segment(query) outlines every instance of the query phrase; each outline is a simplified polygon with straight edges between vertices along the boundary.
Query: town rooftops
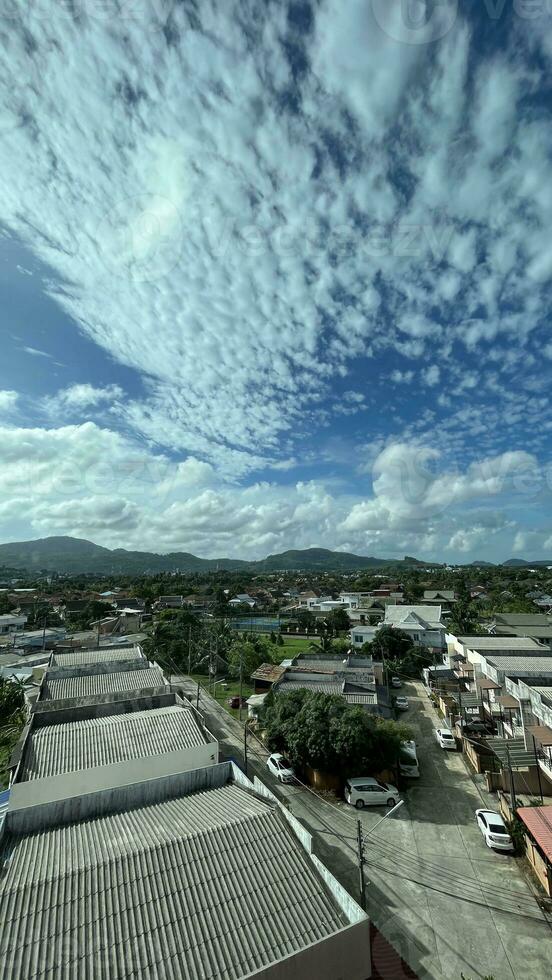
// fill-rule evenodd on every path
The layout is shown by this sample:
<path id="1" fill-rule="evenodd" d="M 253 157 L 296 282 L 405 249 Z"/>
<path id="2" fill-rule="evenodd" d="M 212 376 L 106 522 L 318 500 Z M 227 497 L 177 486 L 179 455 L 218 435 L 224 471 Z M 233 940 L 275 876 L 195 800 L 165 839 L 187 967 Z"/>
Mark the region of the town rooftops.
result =
<path id="1" fill-rule="evenodd" d="M 144 656 L 138 644 L 119 647 L 103 647 L 92 649 L 80 649 L 68 652 L 53 652 L 51 660 L 51 666 L 66 667 L 71 666 L 90 665 L 113 662 L 124 661 L 143 660 Z"/>
<path id="2" fill-rule="evenodd" d="M 498 624 L 519 627 L 528 626 L 532 627 L 539 626 L 552 626 L 552 621 L 549 616 L 542 614 L 527 614 L 513 613 L 509 614 L 503 613 L 495 614 L 495 622 Z"/>
<path id="3" fill-rule="evenodd" d="M 338 962 L 346 962 L 346 975 L 355 980 L 371 975 L 367 918 L 293 832 L 292 823 L 272 799 L 263 799 L 246 786 L 228 784 L 172 797 L 70 823 L 51 826 L 24 835 L 9 824 L 0 858 L 5 869 L 0 890 L 0 978 L 43 978 L 106 977 L 117 980 L 146 977 L 150 980 L 236 980 L 262 973 L 271 965 L 303 953 L 304 975 L 312 975 L 316 959 L 309 961 L 309 947 L 329 940 L 325 952 L 318 950 L 318 957 L 334 959 L 318 976 L 338 976 Z M 278 977 L 298 976 L 293 959 L 287 972 L 281 963 Z M 186 775 L 197 783 L 200 771 Z"/>
<path id="4" fill-rule="evenodd" d="M 50 678 L 46 676 L 41 694 L 41 701 L 85 698 L 90 696 L 165 688 L 166 684 L 162 670 L 157 665 L 142 669 L 129 671 L 121 670 L 111 673 L 81 674 L 77 676 L 69 676 Z"/>
<path id="5" fill-rule="evenodd" d="M 541 656 L 515 656 L 485 655 L 485 662 L 499 672 L 516 675 L 532 675 L 543 676 L 552 675 L 552 657 L 549 650 L 549 657 Z"/>
<path id="6" fill-rule="evenodd" d="M 167 707 L 106 716 L 44 726 L 32 730 L 27 741 L 18 781 L 42 779 L 63 773 L 109 765 L 134 759 L 159 755 L 207 743 L 207 738 L 192 709 L 173 704 Z"/>
<path id="7" fill-rule="evenodd" d="M 257 668 L 251 675 L 252 679 L 269 683 L 275 683 L 285 672 L 285 667 L 279 665 L 264 663 Z"/>
<path id="8" fill-rule="evenodd" d="M 483 636 L 475 636 L 461 636 L 457 637 L 458 642 L 469 649 L 477 651 L 491 651 L 495 652 L 503 651 L 528 650 L 534 652 L 540 651 L 544 655 L 550 655 L 550 649 L 529 637 L 517 637 L 491 636 L 487 635 Z"/>

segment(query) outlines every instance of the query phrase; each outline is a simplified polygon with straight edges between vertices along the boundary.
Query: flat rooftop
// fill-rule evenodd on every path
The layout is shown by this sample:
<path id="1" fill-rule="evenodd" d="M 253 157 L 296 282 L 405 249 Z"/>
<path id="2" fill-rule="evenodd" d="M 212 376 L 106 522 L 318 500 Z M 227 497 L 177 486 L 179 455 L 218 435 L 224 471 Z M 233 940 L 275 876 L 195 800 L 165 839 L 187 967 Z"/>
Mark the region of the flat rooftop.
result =
<path id="1" fill-rule="evenodd" d="M 0 888 L 0 978 L 43 978 L 108 977 L 112 980 L 184 980 L 239 980 L 338 932 L 350 924 L 278 807 L 233 784 L 26 835 L 6 834 L 0 857 L 4 871 Z"/>
<path id="2" fill-rule="evenodd" d="M 207 743 L 207 738 L 193 711 L 178 705 L 49 725 L 32 730 L 26 744 L 19 781 L 42 779 L 63 773 L 72 772 L 131 760 L 159 755 Z"/>
<path id="3" fill-rule="evenodd" d="M 159 666 L 137 670 L 126 671 L 122 670 L 110 673 L 87 674 L 48 680 L 47 676 L 42 690 L 41 701 L 80 698 L 95 695 L 107 694 L 131 691 L 156 689 L 166 687 L 164 676 Z"/>

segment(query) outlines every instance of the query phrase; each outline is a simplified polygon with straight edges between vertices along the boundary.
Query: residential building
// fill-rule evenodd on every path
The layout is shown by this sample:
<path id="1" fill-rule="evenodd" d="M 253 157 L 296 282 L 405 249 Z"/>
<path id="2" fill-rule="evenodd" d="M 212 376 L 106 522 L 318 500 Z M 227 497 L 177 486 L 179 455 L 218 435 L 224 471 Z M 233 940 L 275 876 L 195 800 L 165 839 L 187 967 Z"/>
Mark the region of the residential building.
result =
<path id="1" fill-rule="evenodd" d="M 169 595 L 165 596 L 160 596 L 154 604 L 156 609 L 160 610 L 168 608 L 181 608 L 183 604 L 183 597 L 175 595 Z"/>
<path id="2" fill-rule="evenodd" d="M 61 801 L 7 808 L 0 858 L 0 942 L 3 952 L 2 971 L 8 977 L 36 975 L 36 963 L 55 976 L 102 976 L 127 980 L 139 976 L 154 980 L 204 980 L 238 980 L 245 977 L 266 980 L 295 980 L 299 977 L 315 977 L 319 980 L 366 980 L 371 976 L 369 919 L 313 852 L 311 836 L 260 782 L 250 783 L 234 764 L 228 762 Z"/>
<path id="3" fill-rule="evenodd" d="M 534 613 L 536 614 L 497 614 L 489 628 L 489 632 L 496 636 L 529 637 L 544 643 L 552 649 L 552 619 L 544 614 Z"/>
<path id="4" fill-rule="evenodd" d="M 368 642 L 372 642 L 376 634 L 379 627 L 377 626 L 371 626 L 360 623 L 352 628 L 349 634 L 351 644 L 353 648 L 359 648 Z"/>
<path id="5" fill-rule="evenodd" d="M 218 763 L 218 743 L 201 722 L 198 714 L 189 702 L 169 692 L 153 699 L 141 696 L 94 706 L 74 704 L 67 708 L 62 706 L 49 712 L 34 713 L 18 747 L 11 786 L 12 804 L 22 806 L 62 800 L 101 790 L 108 790 L 146 780 Z"/>
<path id="6" fill-rule="evenodd" d="M 423 602 L 425 603 L 447 605 L 456 602 L 456 594 L 454 590 L 425 590 L 423 596 Z"/>
<path id="7" fill-rule="evenodd" d="M 441 605 L 387 605 L 383 625 L 399 629 L 407 634 L 412 644 L 418 646 L 422 646 L 441 651 L 445 644 L 445 628 L 441 619 Z"/>
<path id="8" fill-rule="evenodd" d="M 9 613 L 11 614 L 6 614 L 0 615 L 0 635 L 5 634 L 19 633 L 24 630 L 28 617 L 24 615 L 16 615 Z"/>
<path id="9" fill-rule="evenodd" d="M 88 704 L 101 703 L 120 700 L 125 696 L 140 693 L 153 695 L 167 691 L 167 683 L 160 667 L 139 655 L 133 646 L 128 657 L 121 659 L 119 651 L 111 651 L 107 648 L 91 651 L 74 651 L 66 656 L 65 663 L 60 664 L 56 662 L 50 665 L 42 681 L 36 711 L 51 710 L 51 702 L 67 702 L 76 699 Z M 55 654 L 54 661 L 58 657 L 64 658 L 63 654 Z M 110 653 L 115 653 L 114 659 L 110 659 Z"/>
<path id="10" fill-rule="evenodd" d="M 228 606 L 235 606 L 246 605 L 252 608 L 256 606 L 256 600 L 248 594 L 238 594 L 228 602 Z"/>

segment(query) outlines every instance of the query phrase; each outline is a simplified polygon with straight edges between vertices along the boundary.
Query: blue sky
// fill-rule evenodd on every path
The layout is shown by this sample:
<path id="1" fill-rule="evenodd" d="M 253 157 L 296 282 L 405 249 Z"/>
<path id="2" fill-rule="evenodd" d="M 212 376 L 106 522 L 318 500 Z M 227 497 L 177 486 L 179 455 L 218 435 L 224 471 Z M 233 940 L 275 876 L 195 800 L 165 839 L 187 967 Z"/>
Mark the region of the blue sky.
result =
<path id="1" fill-rule="evenodd" d="M 324 546 L 389 557 L 407 554 L 448 561 L 551 557 L 552 334 L 549 326 L 552 210 L 550 96 L 552 9 L 546 0 L 424 4 L 377 0 L 291 2 L 136 0 L 133 4 L 82 0 L 73 8 L 36 0 L 3 22 L 3 180 L 0 189 L 0 460 L 0 540 L 72 534 L 109 546 L 257 557 L 290 547 Z"/>

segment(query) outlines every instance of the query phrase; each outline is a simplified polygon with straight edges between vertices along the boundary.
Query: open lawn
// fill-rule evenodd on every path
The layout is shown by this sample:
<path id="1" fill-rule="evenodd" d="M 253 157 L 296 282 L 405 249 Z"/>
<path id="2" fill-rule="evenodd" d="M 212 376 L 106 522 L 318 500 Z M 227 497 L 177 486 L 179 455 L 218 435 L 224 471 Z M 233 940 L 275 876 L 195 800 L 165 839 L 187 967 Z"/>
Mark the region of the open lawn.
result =
<path id="1" fill-rule="evenodd" d="M 239 720 L 239 710 L 231 708 L 227 702 L 229 698 L 239 695 L 239 680 L 235 679 L 222 680 L 217 683 L 213 691 L 209 686 L 209 681 L 208 676 L 192 674 L 192 678 L 197 685 L 199 681 L 200 687 L 210 693 L 225 709 L 229 714 Z M 245 699 L 254 693 L 253 685 L 244 681 L 242 687 L 242 694 Z M 247 706 L 242 707 L 242 721 L 247 715 Z"/>
<path id="2" fill-rule="evenodd" d="M 312 636 L 308 637 L 302 636 L 290 636 L 282 634 L 284 645 L 276 649 L 282 652 L 282 659 L 286 659 L 291 654 L 294 656 L 304 652 L 309 652 L 312 643 L 316 641 L 316 637 Z"/>

